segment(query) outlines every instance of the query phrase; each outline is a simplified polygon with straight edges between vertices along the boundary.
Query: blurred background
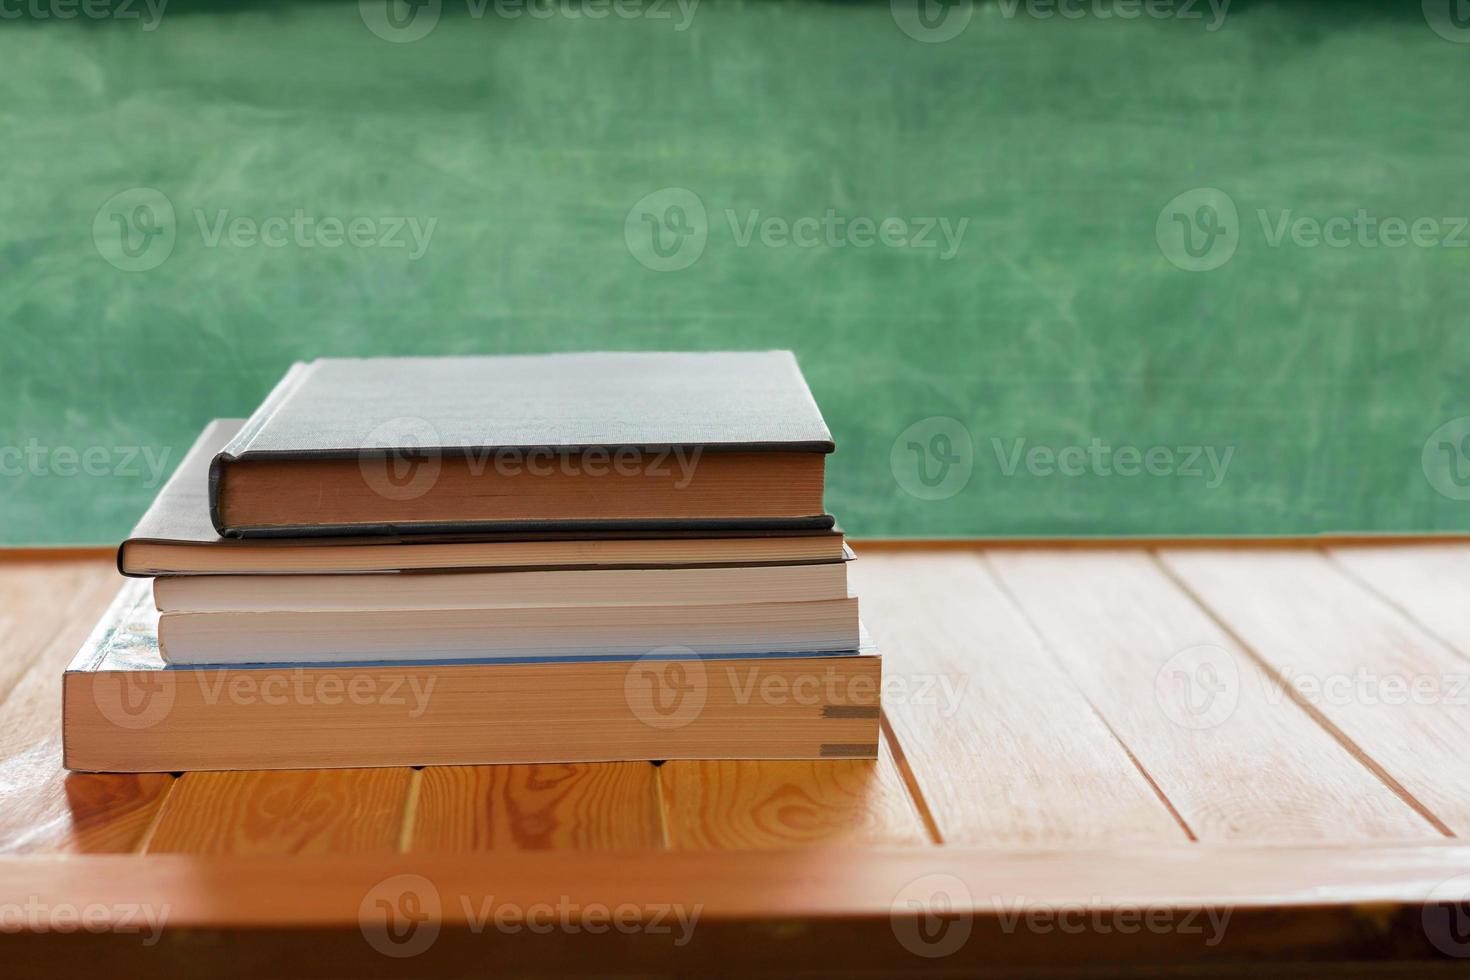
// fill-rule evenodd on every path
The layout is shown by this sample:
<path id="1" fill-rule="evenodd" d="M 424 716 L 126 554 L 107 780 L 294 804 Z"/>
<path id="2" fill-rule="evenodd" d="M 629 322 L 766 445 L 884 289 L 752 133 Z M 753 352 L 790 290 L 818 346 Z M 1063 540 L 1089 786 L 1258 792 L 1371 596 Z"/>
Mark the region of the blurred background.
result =
<path id="1" fill-rule="evenodd" d="M 0 0 L 0 164 L 7 178 L 0 194 L 0 544 L 116 543 L 210 418 L 247 416 L 293 360 L 329 356 L 631 349 L 794 349 L 839 445 L 829 472 L 829 507 L 852 536 L 1295 534 L 1470 531 L 1470 126 L 1470 5 L 1460 0 L 1365 4 L 1233 0 L 899 0 L 857 3 L 702 0 L 371 0 L 266 3 L 171 0 Z"/>

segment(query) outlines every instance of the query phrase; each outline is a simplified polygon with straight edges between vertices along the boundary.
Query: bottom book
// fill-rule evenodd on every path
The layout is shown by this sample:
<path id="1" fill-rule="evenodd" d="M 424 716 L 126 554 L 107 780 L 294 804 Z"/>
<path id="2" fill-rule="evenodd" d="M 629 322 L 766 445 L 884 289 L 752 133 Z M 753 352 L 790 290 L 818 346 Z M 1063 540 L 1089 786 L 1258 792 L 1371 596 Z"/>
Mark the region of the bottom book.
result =
<path id="1" fill-rule="evenodd" d="M 773 759 L 876 758 L 879 735 L 881 657 L 871 648 L 845 654 L 699 656 L 671 646 L 640 656 L 362 664 L 242 665 L 176 668 L 163 664 L 157 642 L 158 616 L 146 580 L 126 584 L 64 674 L 64 765 L 73 770 L 126 772 L 688 759 Z"/>

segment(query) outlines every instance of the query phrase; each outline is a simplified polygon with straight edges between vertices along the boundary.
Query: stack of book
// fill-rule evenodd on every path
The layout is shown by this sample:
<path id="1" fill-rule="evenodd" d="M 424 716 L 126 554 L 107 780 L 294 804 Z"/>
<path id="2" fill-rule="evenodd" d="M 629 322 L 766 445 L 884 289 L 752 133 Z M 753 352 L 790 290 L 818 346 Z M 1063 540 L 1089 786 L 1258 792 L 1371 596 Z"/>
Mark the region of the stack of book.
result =
<path id="1" fill-rule="evenodd" d="M 847 548 L 822 500 L 831 436 L 790 352 L 685 354 L 636 353 L 454 358 L 326 359 L 295 366 L 247 421 L 215 421 L 201 436 L 118 553 L 120 571 L 132 577 L 64 676 L 65 764 L 73 769 L 122 771 L 696 758 L 873 757 L 877 750 L 881 658 L 865 643 L 846 575 Z"/>

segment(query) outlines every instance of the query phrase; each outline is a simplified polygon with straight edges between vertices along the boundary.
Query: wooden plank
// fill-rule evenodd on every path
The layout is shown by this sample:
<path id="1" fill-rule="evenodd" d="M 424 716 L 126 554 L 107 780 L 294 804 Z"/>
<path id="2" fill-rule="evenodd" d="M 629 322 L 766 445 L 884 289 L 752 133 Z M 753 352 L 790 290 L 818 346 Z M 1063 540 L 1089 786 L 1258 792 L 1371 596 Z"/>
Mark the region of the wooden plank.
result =
<path id="1" fill-rule="evenodd" d="M 1470 722 L 1470 674 L 1465 660 L 1319 552 L 1253 553 L 1225 550 L 1164 552 L 1161 559 L 1180 581 L 1282 679 L 1291 696 L 1334 730 L 1386 780 L 1446 832 L 1470 834 Z"/>
<path id="2" fill-rule="evenodd" d="M 1437 842 L 1322 844 L 1179 843 L 1033 849 L 956 846 L 913 849 L 842 847 L 768 851 L 524 852 L 501 854 L 305 854 L 290 856 L 196 855 L 0 856 L 4 894 L 33 892 L 41 901 L 74 892 L 75 901 L 115 905 L 132 901 L 172 904 L 177 928 L 339 925 L 356 930 L 361 896 L 387 874 L 418 873 L 438 884 L 442 897 L 492 890 L 510 902 L 531 903 L 560 895 L 572 900 L 647 902 L 681 900 L 705 904 L 705 916 L 779 920 L 789 916 L 889 916 L 895 896 L 918 875 L 947 871 L 968 887 L 954 896 L 954 909 L 994 915 L 1004 910 L 994 900 L 1022 898 L 1021 908 L 1076 902 L 1103 909 L 1167 904 L 1286 910 L 1317 905 L 1423 904 L 1431 895 L 1470 901 L 1470 847 L 1470 843 L 1445 838 Z M 478 912 L 474 905 L 445 901 L 443 922 L 466 922 Z"/>
<path id="3" fill-rule="evenodd" d="M 922 846 L 930 842 L 920 815 L 911 800 L 884 738 L 877 760 L 769 761 L 671 761 L 658 768 L 669 847 L 677 849 L 765 849 L 835 844 L 890 846 Z"/>
<path id="4" fill-rule="evenodd" d="M 60 767 L 61 672 L 107 606 L 121 581 L 110 560 L 89 555 L 73 558 L 64 553 L 29 554 L 0 560 L 0 643 L 4 644 L 0 665 L 0 834 L 0 852 L 126 852 L 136 848 L 173 781 L 168 775 L 69 774 Z"/>
<path id="5" fill-rule="evenodd" d="M 1439 543 L 1410 546 L 1360 546 L 1332 548 L 1328 554 L 1363 584 L 1390 602 L 1463 656 L 1470 657 L 1470 543 Z"/>
<path id="6" fill-rule="evenodd" d="M 0 680 L 0 705 L 44 651 L 64 633 L 69 637 L 82 628 L 77 644 L 87 633 L 78 620 L 96 619 L 90 612 L 100 613 L 99 601 L 104 608 L 107 600 L 97 598 L 107 583 L 121 580 L 115 573 L 108 574 L 107 566 L 95 560 L 72 560 L 64 558 L 40 558 L 29 560 L 0 560 Z"/>
<path id="7" fill-rule="evenodd" d="M 398 848 L 414 770 L 406 768 L 378 769 L 194 772 L 182 775 L 168 798 L 145 850 L 151 854 L 167 853 L 253 855 L 290 855 L 347 852 L 392 852 Z"/>
<path id="8" fill-rule="evenodd" d="M 53 693 L 59 706 L 60 672 L 88 634 L 123 580 L 111 566 L 95 560 L 58 559 L 35 561 L 0 561 L 0 644 L 4 644 L 0 662 L 0 750 L 17 751 L 38 738 L 60 731 L 59 715 L 34 715 L 25 708 L 30 699 Z"/>
<path id="9" fill-rule="evenodd" d="M 412 975 L 470 976 L 501 972 L 605 975 L 610 965 L 625 973 L 738 973 L 997 976 L 1023 971 L 1085 971 L 1170 976 L 1188 969 L 1294 975 L 1329 963 L 1365 969 L 1447 962 L 1465 940 L 1439 928 L 1452 908 L 1424 903 L 1470 901 L 1470 847 L 1458 844 L 1342 847 L 1148 844 L 1095 850 L 847 849 L 617 853 L 597 852 L 297 856 L 288 859 L 190 856 L 0 859 L 0 882 L 39 908 L 93 906 L 116 932 L 27 929 L 6 939 L 7 965 L 27 976 L 31 965 L 106 961 L 112 978 L 155 976 L 185 964 L 205 974 L 254 975 L 265 972 L 305 975 L 403 975 L 404 960 L 388 958 L 373 940 L 374 908 L 401 908 L 412 894 Z M 528 918 L 535 908 L 551 929 L 497 926 L 483 917 L 505 911 Z M 140 911 L 168 916 L 156 943 L 140 943 Z M 604 928 L 615 908 L 624 927 L 588 929 L 594 910 Z"/>
<path id="10" fill-rule="evenodd" d="M 974 553 L 951 551 L 943 553 L 884 554 L 859 558 L 851 568 L 866 623 L 884 656 L 885 712 L 929 818 L 943 842 L 1043 846 L 1101 841 L 1184 841 L 1185 832 L 998 587 Z"/>
<path id="11" fill-rule="evenodd" d="M 0 773 L 0 853 L 70 852 L 75 853 L 133 852 L 143 839 L 175 778 L 170 774 L 124 774 L 68 773 L 61 769 L 60 741 L 52 740 L 40 744 L 31 751 L 7 758 Z"/>
<path id="12" fill-rule="evenodd" d="M 1056 552 L 994 550 L 986 554 L 1000 579 L 1077 684 L 1175 808 L 1195 836 L 1202 840 L 1353 840 L 1435 838 L 1439 833 L 1293 702 L 1240 646 L 1167 576 L 1150 555 L 1138 551 Z"/>
<path id="13" fill-rule="evenodd" d="M 430 767 L 423 769 L 406 849 L 413 851 L 617 850 L 658 847 L 662 839 L 653 764 L 642 762 L 621 763 Z"/>

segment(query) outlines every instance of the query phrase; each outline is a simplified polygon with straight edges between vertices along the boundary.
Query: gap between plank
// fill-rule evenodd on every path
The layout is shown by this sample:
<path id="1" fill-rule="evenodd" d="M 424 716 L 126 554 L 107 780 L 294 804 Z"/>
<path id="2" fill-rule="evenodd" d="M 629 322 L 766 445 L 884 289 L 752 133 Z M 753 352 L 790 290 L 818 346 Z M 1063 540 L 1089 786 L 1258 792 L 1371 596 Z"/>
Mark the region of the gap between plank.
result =
<path id="1" fill-rule="evenodd" d="M 1149 557 L 1171 581 L 1189 597 L 1211 621 L 1215 623 L 1242 651 L 1264 671 L 1271 682 L 1275 684 L 1312 719 L 1342 745 L 1346 751 L 1366 768 L 1437 831 L 1447 838 L 1456 838 L 1454 832 L 1442 821 L 1313 704 L 1270 663 L 1263 657 L 1166 563 L 1155 550 L 1149 550 Z"/>
<path id="2" fill-rule="evenodd" d="M 153 813 L 148 824 L 139 838 L 132 852 L 139 855 L 146 854 L 169 806 L 175 789 L 183 774 L 179 773 L 171 773 L 169 783 Z"/>
<path id="3" fill-rule="evenodd" d="M 405 797 L 403 814 L 397 846 L 398 853 L 408 853 L 411 848 L 421 790 L 423 768 L 411 768 L 410 780 Z"/>
<path id="4" fill-rule="evenodd" d="M 661 850 L 667 851 L 672 849 L 662 774 L 666 764 L 650 762 L 646 763 L 653 768 L 654 782 L 653 787 L 658 824 L 659 846 Z"/>
<path id="5" fill-rule="evenodd" d="M 1373 595 L 1395 611 L 1404 619 L 1462 659 L 1470 661 L 1470 654 L 1460 648 L 1414 616 L 1407 608 L 1362 577 L 1350 566 L 1340 560 L 1330 549 L 1321 551 L 1328 561 L 1363 590 Z"/>
<path id="6" fill-rule="evenodd" d="M 1096 707 L 1093 707 L 1094 712 L 1105 727 L 1114 738 L 1141 775 L 1153 790 L 1160 801 L 1171 814 L 1185 832 L 1191 843 L 1198 843 L 1199 839 L 1179 810 L 1175 806 L 1119 733 L 1115 730 L 1108 719 L 1102 716 Z"/>
<path id="7" fill-rule="evenodd" d="M 1074 683 L 1073 688 L 1087 705 L 1097 719 L 1112 736 L 1163 806 L 1183 831 L 1190 843 L 1197 843 L 1199 839 L 1188 823 L 1147 769 L 1082 688 Z M 992 564 L 984 551 L 976 552 L 976 558 L 983 572 L 996 586 L 1005 599 L 1056 666 L 1061 674 L 1071 682 L 1068 667 L 1013 593 L 1001 574 Z"/>
<path id="8" fill-rule="evenodd" d="M 945 842 L 936 820 L 924 796 L 896 733 L 893 729 L 886 713 L 880 709 L 880 738 L 887 741 L 892 760 L 899 774 L 907 795 L 913 805 L 928 836 L 933 845 L 942 846 Z"/>

